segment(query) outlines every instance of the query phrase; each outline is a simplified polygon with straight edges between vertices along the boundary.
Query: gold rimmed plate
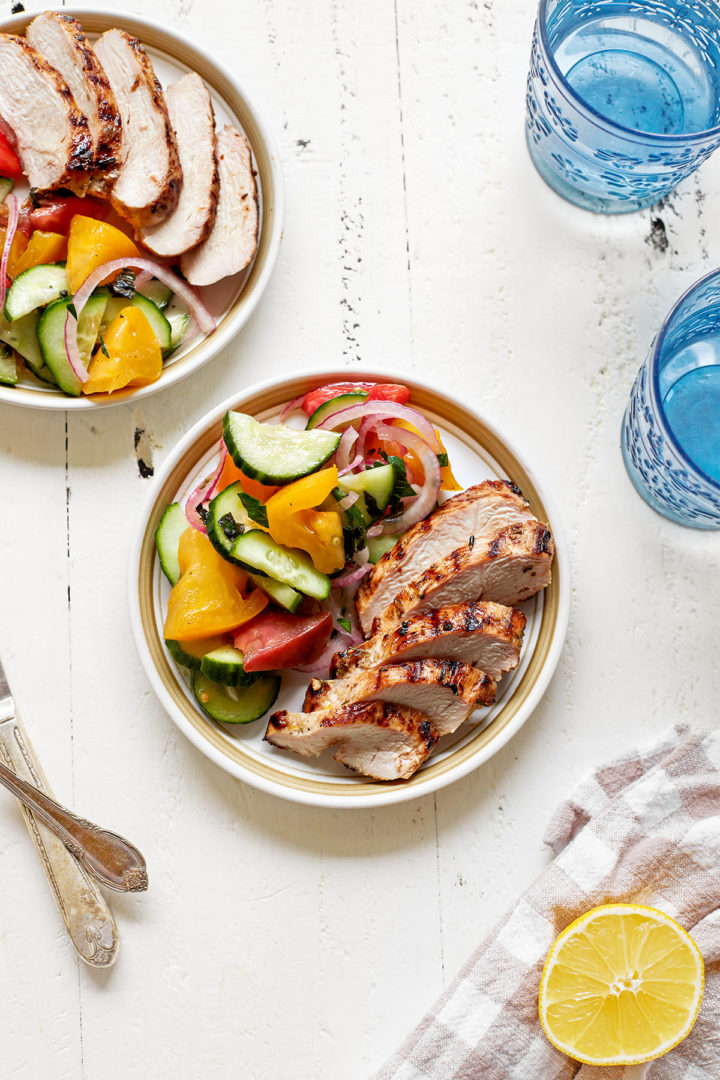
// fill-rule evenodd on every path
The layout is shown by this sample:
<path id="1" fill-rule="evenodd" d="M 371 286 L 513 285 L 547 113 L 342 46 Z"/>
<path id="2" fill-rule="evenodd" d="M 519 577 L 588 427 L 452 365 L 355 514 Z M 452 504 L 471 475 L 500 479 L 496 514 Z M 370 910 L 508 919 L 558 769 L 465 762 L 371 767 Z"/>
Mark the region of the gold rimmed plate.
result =
<path id="1" fill-rule="evenodd" d="M 166 506 L 189 493 L 217 459 L 223 415 L 230 408 L 249 413 L 261 420 L 277 417 L 285 404 L 321 384 L 348 379 L 348 371 L 317 373 L 259 384 L 220 404 L 196 424 L 167 459 L 156 478 L 144 508 L 132 548 L 129 572 L 129 598 L 132 627 L 142 664 L 155 693 L 176 724 L 199 749 L 228 772 L 251 785 L 290 800 L 335 808 L 378 806 L 413 799 L 452 783 L 489 759 L 520 729 L 540 700 L 558 662 L 567 629 L 570 593 L 567 545 L 554 502 L 533 468 L 488 420 L 433 386 L 396 375 L 352 372 L 352 379 L 375 381 L 402 381 L 411 388 L 411 402 L 439 428 L 458 481 L 465 487 L 488 478 L 509 478 L 521 488 L 537 517 L 552 527 L 556 548 L 552 583 L 548 589 L 521 606 L 528 619 L 520 665 L 500 682 L 496 705 L 477 712 L 472 722 L 442 741 L 432 757 L 408 782 L 380 783 L 355 775 L 333 761 L 331 753 L 310 760 L 277 749 L 262 740 L 268 717 L 249 725 L 218 725 L 206 717 L 195 704 L 186 678 L 166 652 L 162 631 L 169 587 L 156 558 L 154 535 Z M 308 676 L 284 672 L 282 691 L 274 708 L 300 710 Z"/>
<path id="2" fill-rule="evenodd" d="M 283 187 L 278 155 L 271 135 L 257 110 L 235 76 L 179 34 L 169 31 L 157 22 L 119 11 L 63 8 L 62 13 L 78 18 L 91 42 L 107 29 L 118 27 L 139 38 L 146 48 L 164 88 L 190 71 L 196 71 L 204 80 L 211 94 L 218 128 L 229 122 L 243 131 L 251 145 L 259 195 L 260 223 L 257 252 L 251 265 L 243 272 L 196 291 L 218 322 L 209 335 L 193 334 L 168 360 L 159 379 L 149 386 L 88 398 L 71 396 L 26 374 L 15 387 L 0 386 L 0 401 L 16 405 L 53 410 L 96 409 L 142 398 L 175 384 L 208 362 L 236 336 L 254 311 L 267 284 L 277 259 L 282 233 L 284 209 Z M 0 32 L 22 34 L 36 13 L 30 12 L 0 21 Z"/>

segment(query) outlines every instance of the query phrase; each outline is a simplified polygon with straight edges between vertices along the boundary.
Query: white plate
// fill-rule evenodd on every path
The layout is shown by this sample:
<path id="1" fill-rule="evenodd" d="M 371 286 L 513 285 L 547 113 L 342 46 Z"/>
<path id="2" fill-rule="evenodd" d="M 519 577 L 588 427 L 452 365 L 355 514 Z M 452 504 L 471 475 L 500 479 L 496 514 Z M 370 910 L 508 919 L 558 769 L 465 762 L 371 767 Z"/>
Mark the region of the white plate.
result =
<path id="1" fill-rule="evenodd" d="M 0 387 L 0 400 L 11 404 L 53 410 L 97 409 L 145 397 L 176 383 L 206 363 L 228 344 L 245 324 L 254 310 L 267 284 L 277 258 L 282 232 L 284 208 L 283 188 L 278 156 L 272 138 L 254 106 L 234 76 L 182 37 L 154 21 L 123 13 L 104 10 L 63 8 L 62 12 L 79 20 L 91 41 L 108 29 L 117 26 L 140 39 L 146 47 L 163 87 L 193 70 L 202 76 L 211 93 L 218 128 L 229 122 L 245 133 L 252 148 L 260 201 L 260 225 L 258 250 L 251 266 L 241 273 L 196 291 L 217 320 L 216 330 L 206 336 L 197 334 L 182 345 L 166 364 L 159 380 L 149 386 L 118 392 L 98 398 L 71 397 L 28 376 L 15 387 Z M 23 33 L 34 13 L 25 13 L 0 22 L 0 32 Z"/>
<path id="2" fill-rule="evenodd" d="M 443 739 L 427 763 L 408 781 L 381 783 L 352 774 L 333 761 L 331 753 L 310 760 L 275 748 L 262 740 L 268 717 L 247 726 L 218 725 L 198 710 L 182 670 L 173 664 L 164 646 L 162 630 L 169 587 L 155 554 L 154 533 L 167 505 L 188 493 L 216 461 L 222 418 L 229 407 L 250 413 L 262 421 L 278 414 L 282 405 L 318 385 L 349 378 L 346 372 L 312 374 L 259 384 L 222 403 L 200 420 L 169 456 L 156 478 L 143 510 L 130 557 L 129 598 L 132 627 L 142 664 L 157 696 L 177 725 L 206 755 L 230 773 L 256 787 L 294 801 L 337 808 L 386 805 L 418 797 L 442 787 L 467 774 L 498 751 L 524 723 L 538 703 L 557 664 L 566 634 L 570 595 L 567 545 L 554 502 L 534 471 L 492 424 L 438 389 L 397 375 L 352 372 L 353 379 L 404 382 L 412 388 L 411 403 L 422 410 L 439 428 L 457 479 L 465 487 L 491 477 L 509 478 L 521 488 L 537 517 L 551 526 L 555 541 L 553 580 L 549 588 L 521 606 L 528 620 L 519 668 L 500 681 L 497 704 L 476 714 L 474 723 Z M 295 673 L 283 675 L 283 688 L 273 709 L 286 708 L 299 712 L 308 677 Z"/>

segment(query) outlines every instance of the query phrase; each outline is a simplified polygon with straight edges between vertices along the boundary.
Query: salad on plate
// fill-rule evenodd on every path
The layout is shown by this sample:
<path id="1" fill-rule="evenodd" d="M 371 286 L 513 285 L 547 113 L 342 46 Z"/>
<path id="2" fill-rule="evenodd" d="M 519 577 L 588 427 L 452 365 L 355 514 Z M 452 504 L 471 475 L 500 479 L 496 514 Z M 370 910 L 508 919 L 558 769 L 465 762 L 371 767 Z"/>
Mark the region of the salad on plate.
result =
<path id="1" fill-rule="evenodd" d="M 487 480 L 463 491 L 456 480 L 439 432 L 411 400 L 410 389 L 400 384 L 351 382 L 320 386 L 286 405 L 277 418 L 262 423 L 247 413 L 227 411 L 213 467 L 184 499 L 166 507 L 155 536 L 159 563 L 172 586 L 164 615 L 164 639 L 172 658 L 186 673 L 196 703 L 206 716 L 220 724 L 248 724 L 268 714 L 276 701 L 284 672 L 302 672 L 312 677 L 300 712 L 279 711 L 270 716 L 263 736 L 272 746 L 313 757 L 332 746 L 337 760 L 365 776 L 383 780 L 406 779 L 422 765 L 440 740 L 494 701 L 497 681 L 519 661 L 526 616 L 514 606 L 549 585 L 554 546 L 550 529 L 535 519 L 520 491 L 508 481 Z"/>

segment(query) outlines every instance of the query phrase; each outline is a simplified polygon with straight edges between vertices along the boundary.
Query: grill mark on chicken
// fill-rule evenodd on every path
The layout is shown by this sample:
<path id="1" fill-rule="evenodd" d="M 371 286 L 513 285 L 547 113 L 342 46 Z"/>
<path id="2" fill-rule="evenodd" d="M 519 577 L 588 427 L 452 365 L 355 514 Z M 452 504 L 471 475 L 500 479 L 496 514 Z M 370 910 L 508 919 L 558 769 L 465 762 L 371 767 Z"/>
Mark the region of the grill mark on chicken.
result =
<path id="1" fill-rule="evenodd" d="M 303 707 L 303 712 L 313 712 L 319 709 L 340 708 L 349 704 L 375 700 L 389 702 L 414 708 L 425 714 L 440 736 L 455 731 L 478 706 L 489 706 L 495 701 L 496 685 L 493 679 L 469 664 L 457 660 L 421 659 L 404 663 L 390 664 L 377 670 L 356 669 L 343 679 L 325 680 L 313 679 L 306 692 Z"/>
<path id="2" fill-rule="evenodd" d="M 554 549 L 550 530 L 540 522 L 532 520 L 507 526 L 485 545 L 457 549 L 435 563 L 399 593 L 373 623 L 374 633 L 386 633 L 402 623 L 410 615 L 423 613 L 433 608 L 472 599 L 493 600 L 504 605 L 514 605 L 527 599 L 548 585 L 551 579 L 551 566 Z"/>
<path id="3" fill-rule="evenodd" d="M 174 132 L 170 122 L 163 92 L 149 57 L 139 40 L 116 28 L 106 31 L 96 42 L 95 49 L 115 96 L 123 125 L 123 151 L 118 176 L 110 196 L 115 210 L 137 229 L 161 222 L 175 209 L 181 192 L 183 179 Z M 134 129 L 140 108 L 146 109 L 145 122 L 153 121 L 158 136 L 152 142 L 153 158 L 149 161 L 138 151 L 139 143 Z M 128 59 L 134 62 L 139 70 L 128 72 Z M 147 93 L 147 100 L 132 100 L 136 95 L 138 99 Z"/>
<path id="4" fill-rule="evenodd" d="M 310 713 L 290 713 L 284 710 L 270 716 L 264 740 L 280 748 L 291 750 L 303 756 L 317 756 L 333 746 L 335 759 L 352 770 L 375 779 L 387 781 L 409 778 L 428 757 L 438 742 L 438 735 L 427 717 L 415 709 L 379 701 L 352 704 L 338 709 L 320 710 Z"/>
<path id="5" fill-rule="evenodd" d="M 108 80 L 79 22 L 70 16 L 60 12 L 46 12 L 32 20 L 26 31 L 27 39 L 48 62 L 57 69 L 76 95 L 76 104 L 86 112 L 92 143 L 93 157 L 88 191 L 105 196 L 115 180 L 120 163 L 122 136 L 121 118 Z M 63 49 L 63 45 L 69 45 L 69 54 Z"/>
<path id="6" fill-rule="evenodd" d="M 340 678 L 356 668 L 370 669 L 411 659 L 433 657 L 459 659 L 481 669 L 495 680 L 518 664 L 526 622 L 526 616 L 519 610 L 491 602 L 478 601 L 465 603 L 427 612 L 407 620 L 385 633 L 375 635 L 366 641 L 335 655 L 331 663 L 331 675 Z"/>
<path id="7" fill-rule="evenodd" d="M 516 485 L 506 480 L 486 480 L 453 496 L 415 526 L 388 552 L 379 560 L 361 584 L 356 595 L 358 614 L 363 631 L 367 635 L 371 630 L 374 621 L 399 592 L 437 561 L 454 550 L 466 547 L 473 548 L 492 538 L 507 525 L 534 520 L 528 503 Z"/>
<path id="8" fill-rule="evenodd" d="M 8 34 L 0 34 L 0 113 L 15 135 L 18 153 L 31 186 L 40 190 L 52 190 L 63 187 L 82 195 L 87 188 L 88 172 L 92 165 L 92 143 L 87 119 L 78 107 L 65 80 L 24 38 Z M 38 101 L 38 110 L 29 112 L 25 106 L 28 98 Z"/>

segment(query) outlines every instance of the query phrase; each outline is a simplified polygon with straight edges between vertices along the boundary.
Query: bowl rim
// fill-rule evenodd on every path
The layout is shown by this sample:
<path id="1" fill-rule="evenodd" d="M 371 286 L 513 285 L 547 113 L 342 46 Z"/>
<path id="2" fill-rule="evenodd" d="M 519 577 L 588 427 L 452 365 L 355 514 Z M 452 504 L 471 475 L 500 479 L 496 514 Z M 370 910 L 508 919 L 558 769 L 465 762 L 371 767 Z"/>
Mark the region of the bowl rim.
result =
<path id="1" fill-rule="evenodd" d="M 78 411 L 105 408 L 136 402 L 176 385 L 212 359 L 234 339 L 252 316 L 267 286 L 276 264 L 283 235 L 285 212 L 285 191 L 278 150 L 273 135 L 252 97 L 231 71 L 176 29 L 169 29 L 157 19 L 125 12 L 113 7 L 107 8 L 71 6 L 59 9 L 59 13 L 76 18 L 82 23 L 102 22 L 104 30 L 115 24 L 141 38 L 160 38 L 164 44 L 147 41 L 148 47 L 167 54 L 179 63 L 197 70 L 210 69 L 220 83 L 224 82 L 243 103 L 260 139 L 251 142 L 254 161 L 259 173 L 259 155 L 266 159 L 269 185 L 261 182 L 262 208 L 260 223 L 261 244 L 265 236 L 267 245 L 259 272 L 250 285 L 243 288 L 214 331 L 201 340 L 184 356 L 167 368 L 156 382 L 144 387 L 108 395 L 104 401 L 21 387 L 0 387 L 0 403 L 49 411 Z M 41 11 L 26 11 L 0 19 L 0 32 L 21 32 Z M 171 51 L 172 47 L 193 58 L 196 67 L 180 59 Z"/>
<path id="2" fill-rule="evenodd" d="M 496 754 L 520 729 L 537 706 L 555 671 L 565 642 L 570 610 L 570 564 L 567 540 L 557 506 L 541 474 L 528 464 L 528 458 L 515 439 L 509 440 L 503 430 L 472 408 L 462 404 L 431 380 L 405 377 L 400 373 L 319 369 L 281 378 L 271 378 L 251 385 L 225 399 L 201 417 L 171 451 L 156 474 L 142 506 L 131 544 L 128 571 L 128 599 L 131 628 L 142 666 L 156 696 L 180 731 L 207 757 L 231 775 L 267 793 L 307 805 L 320 806 L 330 809 L 373 808 L 421 798 L 465 776 Z M 354 381 L 403 382 L 441 398 L 470 414 L 496 437 L 518 462 L 527 475 L 543 506 L 552 529 L 555 543 L 554 580 L 557 591 L 557 609 L 546 657 L 525 698 L 512 718 L 476 752 L 446 771 L 422 781 L 422 773 L 416 774 L 415 783 L 377 784 L 351 798 L 285 786 L 249 770 L 220 751 L 182 715 L 155 667 L 144 631 L 139 596 L 142 555 L 151 518 L 161 489 L 184 456 L 198 439 L 220 420 L 227 410 L 263 392 L 280 389 L 300 379 L 315 382 L 346 381 L 350 378 Z M 287 393 L 286 400 L 298 395 Z"/>

